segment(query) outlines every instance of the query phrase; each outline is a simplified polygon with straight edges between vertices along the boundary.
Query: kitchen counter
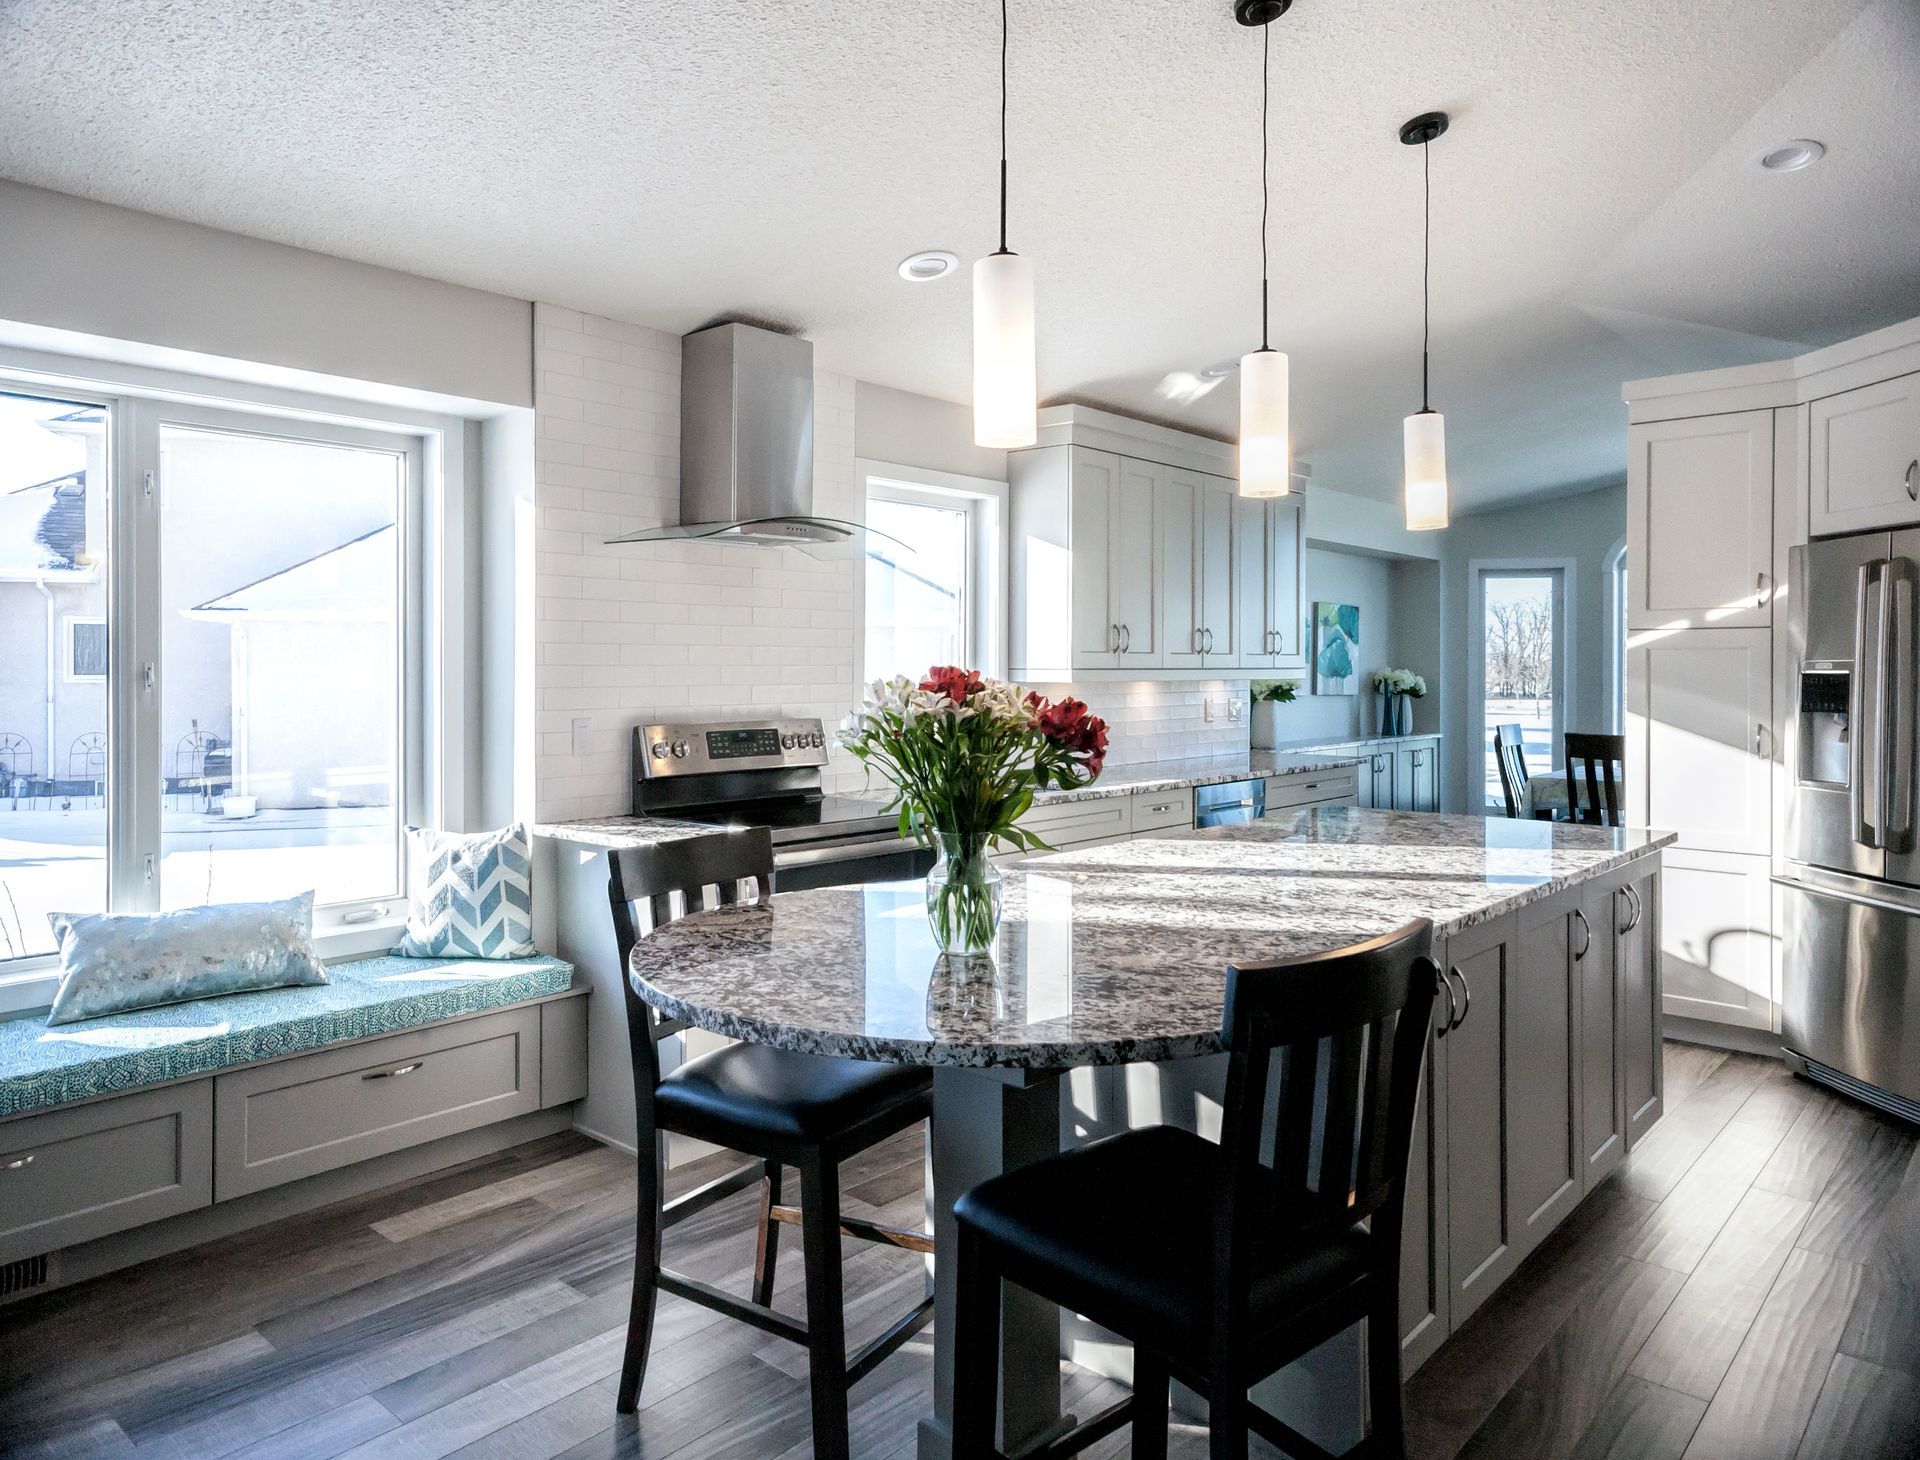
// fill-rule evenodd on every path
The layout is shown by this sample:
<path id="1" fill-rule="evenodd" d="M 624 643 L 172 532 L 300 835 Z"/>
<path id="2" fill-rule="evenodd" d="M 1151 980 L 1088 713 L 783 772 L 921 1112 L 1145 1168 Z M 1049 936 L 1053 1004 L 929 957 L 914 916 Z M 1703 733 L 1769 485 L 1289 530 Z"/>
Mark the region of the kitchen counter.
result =
<path id="1" fill-rule="evenodd" d="M 1540 822 L 1322 807 L 1284 812 L 1257 823 L 1167 835 L 1036 859 L 1006 874 L 1006 912 L 987 978 L 949 975 L 930 936 L 919 883 L 828 889 L 777 896 L 772 903 L 716 909 L 662 928 L 636 950 L 633 971 L 650 1004 L 712 1032 L 804 1052 L 945 1066 L 1042 1068 L 1175 1059 L 1218 1052 L 1227 964 L 1278 960 L 1352 944 L 1424 916 L 1448 937 L 1651 854 L 1674 840 L 1666 833 Z"/>

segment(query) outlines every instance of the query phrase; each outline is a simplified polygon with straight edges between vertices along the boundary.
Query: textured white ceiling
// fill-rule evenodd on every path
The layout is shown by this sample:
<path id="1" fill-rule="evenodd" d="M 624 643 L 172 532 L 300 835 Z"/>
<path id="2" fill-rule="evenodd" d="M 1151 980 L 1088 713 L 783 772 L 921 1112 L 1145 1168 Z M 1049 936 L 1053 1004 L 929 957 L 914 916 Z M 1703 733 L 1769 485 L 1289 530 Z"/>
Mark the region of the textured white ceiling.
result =
<path id="1" fill-rule="evenodd" d="M 893 270 L 910 251 L 945 246 L 970 259 L 993 247 L 998 6 L 848 0 L 600 0 L 9 0 L 0 23 L 0 175 L 392 267 L 685 331 L 724 313 L 789 323 L 813 337 L 823 366 L 939 397 L 965 398 L 969 357 L 967 276 L 909 286 Z M 1395 140 L 1400 121 L 1435 106 L 1456 116 L 1435 152 L 1435 405 L 1447 412 L 1457 497 L 1464 508 L 1620 475 L 1623 378 L 1780 354 L 1920 312 L 1920 161 L 1908 117 L 1920 71 L 1920 5 L 1908 0 L 1801 0 L 1792 6 L 1673 0 L 1300 0 L 1274 31 L 1275 344 L 1292 352 L 1297 449 L 1330 485 L 1386 496 L 1396 491 L 1400 416 L 1417 406 L 1419 155 Z M 1231 435 L 1233 382 L 1184 407 L 1154 393 L 1164 373 L 1235 356 L 1256 342 L 1259 35 L 1232 22 L 1229 0 L 1013 0 L 1013 246 L 1037 264 L 1043 395 L 1100 402 Z M 1809 173 L 1780 178 L 1749 165 L 1759 145 L 1797 134 L 1827 139 L 1833 153 Z"/>

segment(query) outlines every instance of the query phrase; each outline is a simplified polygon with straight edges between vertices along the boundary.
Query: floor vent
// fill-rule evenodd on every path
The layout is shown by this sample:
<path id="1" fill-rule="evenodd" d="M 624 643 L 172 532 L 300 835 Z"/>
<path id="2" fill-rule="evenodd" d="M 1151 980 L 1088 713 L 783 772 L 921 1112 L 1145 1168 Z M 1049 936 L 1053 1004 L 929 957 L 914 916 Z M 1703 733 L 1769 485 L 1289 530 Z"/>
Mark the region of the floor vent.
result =
<path id="1" fill-rule="evenodd" d="M 1913 1124 L 1920 1125 L 1920 1103 L 1879 1088 L 1808 1057 L 1805 1064 L 1808 1076 L 1856 1099 Z"/>
<path id="2" fill-rule="evenodd" d="M 0 1265 L 0 1299 L 43 1286 L 49 1281 L 50 1273 L 49 1256 L 42 1254 Z"/>

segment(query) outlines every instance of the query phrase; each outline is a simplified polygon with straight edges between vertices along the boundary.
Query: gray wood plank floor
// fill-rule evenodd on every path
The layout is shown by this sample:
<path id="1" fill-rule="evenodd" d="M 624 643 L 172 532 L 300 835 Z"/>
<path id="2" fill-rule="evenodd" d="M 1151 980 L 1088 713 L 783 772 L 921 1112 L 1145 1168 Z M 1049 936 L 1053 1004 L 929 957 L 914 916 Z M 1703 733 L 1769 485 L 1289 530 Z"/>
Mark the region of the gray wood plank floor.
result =
<path id="1" fill-rule="evenodd" d="M 566 1460 L 802 1460 L 810 1454 L 804 1356 L 787 1345 L 676 1299 L 663 1297 L 641 1414 L 622 1421 L 612 1411 L 631 1261 L 631 1162 L 566 1134 L 0 1310 L 0 1454 L 27 1456 L 245 1457 Z M 1770 1061 L 1670 1044 L 1667 1120 L 1408 1385 L 1409 1441 L 1417 1459 L 1602 1460 L 1920 1456 L 1920 1165 L 1913 1132 L 1790 1077 Z M 854 1453 L 872 1460 L 908 1460 L 930 1396 L 931 1351 L 924 1336 L 896 1355 L 852 1392 Z M 912 1132 L 845 1168 L 847 1210 L 905 1224 L 920 1219 L 921 1139 Z M 745 1194 L 670 1233 L 669 1260 L 686 1272 L 740 1290 L 752 1255 Z M 877 1331 L 921 1291 L 917 1258 L 851 1242 L 845 1249 L 851 1342 Z M 1068 1403 L 1090 1408 L 1112 1397 L 1107 1381 L 1063 1365 Z M 786 1234 L 777 1305 L 800 1312 L 798 1242 Z M 1205 1455 L 1204 1430 L 1176 1427 L 1175 1456 Z M 725 1168 L 720 1158 L 674 1173 L 682 1187 Z M 1088 1452 L 1097 1460 L 1126 1455 L 1124 1432 Z"/>

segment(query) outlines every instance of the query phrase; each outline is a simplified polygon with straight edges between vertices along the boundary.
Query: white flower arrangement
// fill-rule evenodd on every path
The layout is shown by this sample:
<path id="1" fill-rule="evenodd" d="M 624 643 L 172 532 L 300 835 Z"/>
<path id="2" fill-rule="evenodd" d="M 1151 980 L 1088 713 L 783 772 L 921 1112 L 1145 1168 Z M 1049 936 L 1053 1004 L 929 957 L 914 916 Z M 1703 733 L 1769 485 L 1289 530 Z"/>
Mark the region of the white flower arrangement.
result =
<path id="1" fill-rule="evenodd" d="M 1387 667 L 1374 671 L 1369 678 L 1375 689 L 1382 694 L 1405 694 L 1413 698 L 1423 698 L 1427 693 L 1427 686 L 1423 677 L 1407 669 Z"/>

